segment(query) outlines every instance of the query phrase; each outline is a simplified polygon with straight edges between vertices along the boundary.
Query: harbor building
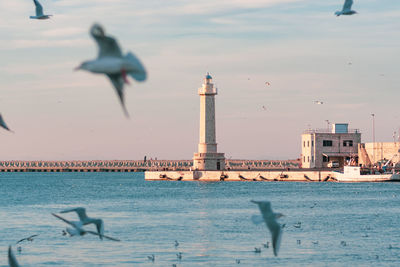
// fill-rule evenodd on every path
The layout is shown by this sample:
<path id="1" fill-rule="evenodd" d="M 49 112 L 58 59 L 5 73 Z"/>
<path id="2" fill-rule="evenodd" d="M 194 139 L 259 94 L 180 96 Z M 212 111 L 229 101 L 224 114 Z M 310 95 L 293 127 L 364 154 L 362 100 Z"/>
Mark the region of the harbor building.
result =
<path id="1" fill-rule="evenodd" d="M 208 72 L 204 79 L 203 85 L 198 89 L 198 93 L 200 96 L 200 121 L 199 136 L 198 153 L 195 153 L 193 159 L 193 166 L 194 170 L 225 170 L 225 158 L 224 153 L 217 153 L 216 132 L 215 107 L 215 96 L 218 93 L 212 82 L 212 78 Z"/>
<path id="2" fill-rule="evenodd" d="M 302 168 L 315 168 L 338 167 L 343 167 L 345 163 L 351 160 L 355 163 L 357 163 L 358 157 L 358 146 L 361 142 L 361 132 L 357 129 L 348 129 L 348 123 L 335 123 L 324 129 L 308 129 L 303 132 L 301 146 L 302 144 L 301 164 Z"/>
<path id="3" fill-rule="evenodd" d="M 363 143 L 359 144 L 359 164 L 362 164 L 364 166 L 369 166 L 374 165 L 378 163 L 385 164 L 389 159 L 390 163 L 395 163 L 400 162 L 400 142 L 374 142 L 376 143 L 370 142 L 372 143 Z"/>

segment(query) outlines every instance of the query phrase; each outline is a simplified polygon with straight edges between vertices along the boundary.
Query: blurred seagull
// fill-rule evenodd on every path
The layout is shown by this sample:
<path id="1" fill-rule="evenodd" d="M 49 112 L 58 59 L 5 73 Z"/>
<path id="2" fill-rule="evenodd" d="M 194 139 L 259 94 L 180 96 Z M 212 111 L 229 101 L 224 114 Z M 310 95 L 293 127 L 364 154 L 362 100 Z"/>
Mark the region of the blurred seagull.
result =
<path id="1" fill-rule="evenodd" d="M 271 85 L 270 82 L 265 82 L 265 85 L 270 86 Z"/>
<path id="2" fill-rule="evenodd" d="M 16 242 L 16 244 L 17 244 L 24 241 L 28 241 L 32 242 L 34 237 L 39 236 L 36 234 L 34 235 L 32 235 L 26 238 L 24 238 Z"/>
<path id="3" fill-rule="evenodd" d="M 13 254 L 11 246 L 9 246 L 8 253 L 8 261 L 9 267 L 18 267 L 20 266 L 17 261 L 14 254 Z"/>
<path id="4" fill-rule="evenodd" d="M 81 221 L 75 222 L 66 220 L 66 219 L 56 214 L 52 213 L 51 212 L 52 215 L 68 224 L 72 226 L 74 228 L 69 228 L 68 226 L 66 230 L 70 236 L 75 236 L 77 235 L 82 236 L 88 233 L 99 236 L 102 240 L 103 237 L 113 241 L 119 241 L 121 240 L 111 237 L 107 236 L 103 234 L 99 234 L 98 232 L 91 231 L 83 229 L 83 225 Z"/>
<path id="5" fill-rule="evenodd" d="M 314 103 L 320 105 L 324 103 L 321 101 L 314 101 Z"/>
<path id="6" fill-rule="evenodd" d="M 41 19 L 41 20 L 45 19 L 49 19 L 51 15 L 44 15 L 43 12 L 43 8 L 41 4 L 40 4 L 38 0 L 33 0 L 34 3 L 36 7 L 36 16 L 30 16 L 31 19 Z"/>
<path id="7" fill-rule="evenodd" d="M 61 211 L 60 213 L 76 212 L 79 218 L 81 225 L 87 225 L 92 223 L 96 225 L 97 231 L 99 235 L 100 239 L 102 239 L 102 235 L 104 234 L 104 224 L 102 220 L 100 219 L 92 218 L 88 217 L 86 213 L 86 209 L 82 207 L 78 207 L 78 208 L 69 209 Z"/>
<path id="8" fill-rule="evenodd" d="M 13 131 L 9 129 L 4 120 L 1 114 L 0 115 L 0 126 L 7 130 L 11 132 L 13 132 Z"/>
<path id="9" fill-rule="evenodd" d="M 270 202 L 266 201 L 257 201 L 251 200 L 251 202 L 257 204 L 259 208 L 262 215 L 262 221 L 264 221 L 266 225 L 271 233 L 272 237 L 272 243 L 274 255 L 277 256 L 279 250 L 282 233 L 282 230 L 280 224 L 275 220 L 283 216 L 281 213 L 274 213 L 272 210 Z M 258 224 L 261 222 L 260 218 L 258 216 L 254 215 L 252 218 L 253 223 Z"/>
<path id="10" fill-rule="evenodd" d="M 262 108 L 263 110 L 267 110 L 267 109 L 263 104 Z"/>
<path id="11" fill-rule="evenodd" d="M 145 69 L 140 60 L 129 51 L 124 57 L 116 40 L 112 37 L 105 35 L 105 32 L 101 25 L 95 23 L 90 30 L 90 34 L 95 40 L 99 48 L 99 51 L 97 59 L 84 62 L 74 70 L 83 69 L 94 73 L 105 74 L 111 81 L 119 97 L 123 109 L 126 116 L 130 117 L 125 106 L 124 93 L 124 83 L 129 84 L 127 77 L 128 74 L 137 81 L 145 81 L 147 76 Z"/>
<path id="12" fill-rule="evenodd" d="M 352 15 L 358 13 L 356 12 L 357 11 L 351 10 L 351 8 L 353 4 L 353 0 L 345 0 L 343 7 L 344 8 L 340 11 L 336 11 L 335 14 L 336 16 L 345 15 Z"/>

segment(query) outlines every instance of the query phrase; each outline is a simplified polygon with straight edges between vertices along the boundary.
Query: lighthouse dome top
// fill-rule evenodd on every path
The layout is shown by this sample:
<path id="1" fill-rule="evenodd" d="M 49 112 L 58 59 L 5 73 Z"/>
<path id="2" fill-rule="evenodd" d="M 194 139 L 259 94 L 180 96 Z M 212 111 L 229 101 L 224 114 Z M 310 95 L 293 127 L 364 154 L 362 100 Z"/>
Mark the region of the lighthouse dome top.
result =
<path id="1" fill-rule="evenodd" d="M 212 79 L 212 77 L 207 71 L 206 77 L 205 75 L 205 79 Z"/>

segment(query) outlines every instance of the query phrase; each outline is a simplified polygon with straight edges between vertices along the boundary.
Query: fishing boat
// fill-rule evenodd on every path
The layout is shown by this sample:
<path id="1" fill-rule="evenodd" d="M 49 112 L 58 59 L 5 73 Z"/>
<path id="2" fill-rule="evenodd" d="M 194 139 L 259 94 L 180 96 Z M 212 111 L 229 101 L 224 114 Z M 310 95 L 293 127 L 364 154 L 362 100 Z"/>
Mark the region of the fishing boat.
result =
<path id="1" fill-rule="evenodd" d="M 353 166 L 344 166 L 343 172 L 335 171 L 333 173 L 333 177 L 339 182 L 383 182 L 396 181 L 400 182 L 400 174 L 392 172 L 393 173 L 380 173 L 373 170 L 367 169 L 362 169 L 361 167 Z"/>

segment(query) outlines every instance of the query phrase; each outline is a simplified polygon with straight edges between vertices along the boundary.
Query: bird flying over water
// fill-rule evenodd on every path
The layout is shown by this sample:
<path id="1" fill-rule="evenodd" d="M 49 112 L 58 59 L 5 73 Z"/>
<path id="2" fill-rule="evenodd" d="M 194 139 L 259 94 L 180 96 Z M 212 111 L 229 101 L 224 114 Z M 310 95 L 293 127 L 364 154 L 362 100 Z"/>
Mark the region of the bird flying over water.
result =
<path id="1" fill-rule="evenodd" d="M 272 210 L 270 202 L 266 201 L 257 201 L 251 200 L 251 202 L 257 204 L 259 208 L 262 215 L 262 217 L 256 216 L 257 215 L 252 216 L 252 219 L 253 223 L 258 224 L 264 221 L 266 225 L 271 233 L 272 237 L 272 243 L 274 255 L 277 256 L 278 254 L 279 249 L 281 240 L 282 233 L 282 229 L 280 224 L 275 220 L 283 216 L 282 214 L 278 213 L 274 213 Z"/>
<path id="2" fill-rule="evenodd" d="M 357 13 L 356 11 L 352 10 L 351 9 L 351 8 L 353 4 L 353 0 L 345 0 L 343 7 L 341 11 L 336 11 L 335 14 L 336 16 L 345 15 L 352 15 Z"/>
<path id="3" fill-rule="evenodd" d="M 77 235 L 82 236 L 88 233 L 99 236 L 102 240 L 102 238 L 106 238 L 113 241 L 119 241 L 121 240 L 111 237 L 110 237 L 100 233 L 88 230 L 85 230 L 81 221 L 70 221 L 56 214 L 52 213 L 51 212 L 52 215 L 68 224 L 72 226 L 74 228 L 67 228 L 66 230 L 70 236 L 75 236 Z"/>
<path id="4" fill-rule="evenodd" d="M 43 12 L 43 8 L 41 4 L 40 4 L 38 0 L 33 0 L 34 3 L 36 7 L 36 16 L 30 16 L 31 19 L 39 19 L 43 20 L 45 19 L 49 19 L 51 15 L 44 15 Z"/>
<path id="5" fill-rule="evenodd" d="M 81 225 L 95 224 L 96 226 L 97 231 L 99 235 L 100 239 L 102 239 L 102 235 L 104 234 L 104 224 L 102 220 L 100 219 L 92 218 L 88 217 L 86 213 L 86 209 L 82 207 L 76 207 L 78 208 L 69 209 L 61 211 L 60 213 L 76 212 L 79 218 Z"/>
<path id="6" fill-rule="evenodd" d="M 137 81 L 145 81 L 147 77 L 146 71 L 139 59 L 130 52 L 125 55 L 123 55 L 117 41 L 112 37 L 106 35 L 102 26 L 98 24 L 94 24 L 90 29 L 90 33 L 98 45 L 99 51 L 97 59 L 86 61 L 76 68 L 75 70 L 83 69 L 95 73 L 103 74 L 107 75 L 117 92 L 123 109 L 126 116 L 130 117 L 125 106 L 124 93 L 124 84 L 130 84 L 127 78 L 127 74 Z"/>
<path id="7" fill-rule="evenodd" d="M 15 257 L 15 256 L 12 251 L 12 247 L 10 246 L 9 245 L 8 254 L 8 261 L 9 267 L 18 267 L 20 266 L 17 261 Z"/>
<path id="8" fill-rule="evenodd" d="M 26 238 L 24 238 L 16 242 L 16 244 L 17 244 L 24 241 L 31 241 L 32 242 L 34 237 L 39 236 L 36 234 L 34 235 L 32 235 Z"/>
<path id="9" fill-rule="evenodd" d="M 1 114 L 0 115 L 0 126 L 7 130 L 11 132 L 14 132 L 10 130 L 4 120 Z"/>

